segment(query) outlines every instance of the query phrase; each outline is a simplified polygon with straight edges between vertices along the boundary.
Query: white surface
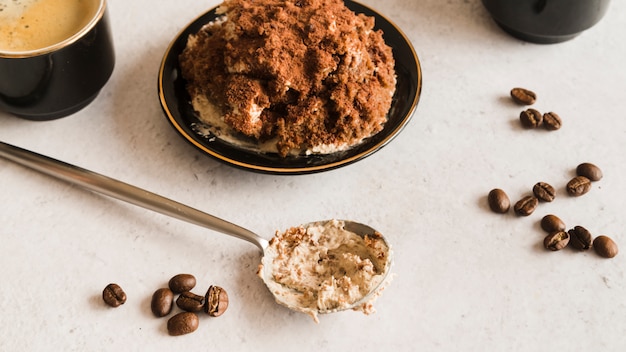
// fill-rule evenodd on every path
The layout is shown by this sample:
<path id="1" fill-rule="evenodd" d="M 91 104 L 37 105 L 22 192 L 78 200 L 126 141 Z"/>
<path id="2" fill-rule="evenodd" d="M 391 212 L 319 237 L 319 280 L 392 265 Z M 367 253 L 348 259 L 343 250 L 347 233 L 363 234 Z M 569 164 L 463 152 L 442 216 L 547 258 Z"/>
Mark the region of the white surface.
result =
<path id="1" fill-rule="evenodd" d="M 260 175 L 225 166 L 197 152 L 176 134 L 161 112 L 156 93 L 156 76 L 163 52 L 180 29 L 218 1 L 109 1 L 117 58 L 115 73 L 96 101 L 74 116 L 47 122 L 31 122 L 0 113 L 0 139 L 117 178 L 222 217 L 271 238 L 274 231 L 305 222 L 336 217 L 366 222 L 384 233 L 395 247 L 395 280 L 376 304 L 378 312 L 370 317 L 353 311 L 323 316 L 318 326 L 308 316 L 279 307 L 254 272 L 261 258 L 254 245 L 101 196 L 95 195 L 0 159 L 0 313 L 0 351 L 65 351 L 234 350 L 311 351 L 329 350 L 376 351 L 512 351 L 585 350 L 620 351 L 626 346 L 626 252 L 609 261 L 589 253 L 547 252 L 541 246 L 544 235 L 537 224 L 544 214 L 556 213 L 570 226 L 583 225 L 597 235 L 608 234 L 626 251 L 624 210 L 626 206 L 626 97 L 624 93 L 626 49 L 626 2 L 614 1 L 605 19 L 573 41 L 545 47 L 514 40 L 498 29 L 477 0 L 365 0 L 401 27 L 414 44 L 424 68 L 423 96 L 411 124 L 387 147 L 361 162 L 330 172 L 305 176 Z M 150 315 L 149 296 L 172 276 L 183 271 L 197 276 L 200 294 L 212 283 L 226 288 L 232 303 L 222 318 L 203 317 L 197 332 L 183 337 L 168 337 L 164 320 Z M 514 202 L 539 181 L 551 182 L 559 191 L 557 199 L 526 218 L 490 213 L 485 196 L 494 186 L 506 190 Z M 556 132 L 522 130 L 516 120 L 521 108 L 510 103 L 507 92 L 516 85 L 533 89 L 539 94 L 538 109 L 558 112 L 564 120 L 562 129 Z M 595 162 L 606 174 L 584 198 L 569 198 L 562 191 L 578 162 Z M 126 304 L 114 310 L 103 305 L 100 292 L 110 281 L 122 285 L 129 297 Z"/>

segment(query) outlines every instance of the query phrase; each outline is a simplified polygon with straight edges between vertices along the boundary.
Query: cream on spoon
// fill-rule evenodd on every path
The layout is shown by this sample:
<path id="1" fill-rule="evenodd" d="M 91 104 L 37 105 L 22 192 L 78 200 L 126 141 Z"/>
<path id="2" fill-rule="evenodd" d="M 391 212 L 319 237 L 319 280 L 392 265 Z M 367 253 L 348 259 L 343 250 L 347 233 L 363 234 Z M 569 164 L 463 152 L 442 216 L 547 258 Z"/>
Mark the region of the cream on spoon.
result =
<path id="1" fill-rule="evenodd" d="M 311 315 L 317 323 L 317 315 L 349 309 L 361 310 L 367 313 L 372 309 L 369 302 L 375 298 L 386 282 L 392 262 L 391 251 L 384 237 L 371 227 L 351 221 L 333 220 L 314 222 L 289 229 L 283 233 L 278 233 L 269 241 L 246 229 L 214 216 L 153 193 L 94 172 L 8 144 L 0 142 L 0 157 L 90 190 L 169 216 L 248 241 L 256 245 L 264 253 L 258 273 L 279 303 L 291 309 Z"/>

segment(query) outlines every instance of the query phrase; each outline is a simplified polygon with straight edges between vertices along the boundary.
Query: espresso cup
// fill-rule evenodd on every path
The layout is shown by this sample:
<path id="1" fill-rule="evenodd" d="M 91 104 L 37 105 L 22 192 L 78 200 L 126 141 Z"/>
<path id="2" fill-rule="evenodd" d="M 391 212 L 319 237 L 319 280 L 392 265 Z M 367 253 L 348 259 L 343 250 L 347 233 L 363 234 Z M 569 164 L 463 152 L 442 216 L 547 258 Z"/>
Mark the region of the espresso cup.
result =
<path id="1" fill-rule="evenodd" d="M 106 0 L 0 0 L 0 110 L 31 120 L 50 120 L 70 115 L 82 109 L 95 99 L 112 74 L 115 61 L 114 49 L 110 30 Z"/>
<path id="2" fill-rule="evenodd" d="M 483 4 L 498 25 L 512 36 L 530 42 L 543 44 L 560 43 L 574 38 L 600 21 L 607 11 L 610 0 L 482 0 Z"/>

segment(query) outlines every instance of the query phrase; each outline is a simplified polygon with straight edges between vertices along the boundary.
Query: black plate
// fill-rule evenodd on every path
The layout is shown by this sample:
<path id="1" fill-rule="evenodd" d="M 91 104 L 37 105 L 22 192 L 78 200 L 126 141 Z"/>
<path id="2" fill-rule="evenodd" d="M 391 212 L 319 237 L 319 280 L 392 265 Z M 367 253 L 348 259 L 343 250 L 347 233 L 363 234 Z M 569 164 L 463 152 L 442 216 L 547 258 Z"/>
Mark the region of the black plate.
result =
<path id="1" fill-rule="evenodd" d="M 330 170 L 353 163 L 374 153 L 391 141 L 403 128 L 411 118 L 419 100 L 422 83 L 422 73 L 418 57 L 409 41 L 399 28 L 386 18 L 364 5 L 351 1 L 346 1 L 346 6 L 355 12 L 375 17 L 375 29 L 381 29 L 384 33 L 384 40 L 392 48 L 396 65 L 397 85 L 388 118 L 383 130 L 360 144 L 346 151 L 322 155 L 306 155 L 282 157 L 274 153 L 262 153 L 240 148 L 215 138 L 207 138 L 205 134 L 195 132 L 193 127 L 200 123 L 194 111 L 185 88 L 185 82 L 180 74 L 178 57 L 185 47 L 189 35 L 198 32 L 202 26 L 218 17 L 213 8 L 196 19 L 177 35 L 166 51 L 159 71 L 158 86 L 160 102 L 169 121 L 180 135 L 195 147 L 218 160 L 233 166 L 252 171 L 273 174 L 306 174 Z"/>

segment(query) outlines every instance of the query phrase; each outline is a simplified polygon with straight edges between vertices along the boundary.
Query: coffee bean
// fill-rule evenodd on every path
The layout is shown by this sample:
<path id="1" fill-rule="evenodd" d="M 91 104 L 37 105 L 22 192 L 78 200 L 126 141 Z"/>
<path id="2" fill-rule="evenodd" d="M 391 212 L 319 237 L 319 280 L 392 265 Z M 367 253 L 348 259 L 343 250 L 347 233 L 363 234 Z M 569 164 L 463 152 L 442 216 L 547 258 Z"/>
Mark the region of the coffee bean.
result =
<path id="1" fill-rule="evenodd" d="M 533 186 L 533 194 L 540 200 L 546 202 L 550 202 L 554 200 L 556 195 L 556 191 L 555 190 L 550 184 L 543 182 L 539 182 Z"/>
<path id="2" fill-rule="evenodd" d="M 509 211 L 510 207 L 510 200 L 507 194 L 503 190 L 499 189 L 494 189 L 489 192 L 488 197 L 488 202 L 489 206 L 493 212 L 498 213 L 505 213 Z"/>
<path id="3" fill-rule="evenodd" d="M 126 294 L 120 286 L 114 283 L 111 283 L 105 287 L 102 293 L 102 298 L 106 304 L 112 307 L 117 307 L 125 303 L 127 298 Z"/>
<path id="4" fill-rule="evenodd" d="M 566 187 L 568 193 L 572 196 L 580 196 L 586 194 L 591 188 L 591 181 L 586 177 L 582 176 L 578 176 L 571 179 L 568 183 Z"/>
<path id="5" fill-rule="evenodd" d="M 172 336 L 178 336 L 191 333 L 197 330 L 199 324 L 199 320 L 198 316 L 194 313 L 190 312 L 180 312 L 169 319 L 167 323 L 167 327 L 168 333 Z"/>
<path id="6" fill-rule="evenodd" d="M 591 233 L 585 228 L 581 226 L 575 226 L 574 228 L 569 230 L 568 233 L 570 236 L 570 240 L 569 245 L 574 248 L 580 250 L 587 250 L 591 248 L 593 240 Z"/>
<path id="7" fill-rule="evenodd" d="M 171 291 L 176 294 L 191 290 L 195 287 L 196 283 L 196 279 L 193 275 L 189 274 L 178 274 L 171 278 L 168 284 Z"/>
<path id="8" fill-rule="evenodd" d="M 566 227 L 564 222 L 558 217 L 555 215 L 550 214 L 543 217 L 540 223 L 542 229 L 547 232 L 550 233 L 562 231 L 565 231 Z"/>
<path id="9" fill-rule="evenodd" d="M 587 178 L 591 181 L 596 181 L 600 180 L 603 176 L 603 174 L 600 168 L 595 165 L 591 163 L 583 163 L 579 165 L 578 165 L 576 169 L 576 172 L 578 176 L 582 176 Z"/>
<path id="10" fill-rule="evenodd" d="M 199 312 L 203 310 L 205 297 L 198 295 L 188 291 L 186 291 L 181 293 L 179 297 L 177 298 L 176 303 L 178 307 L 185 311 L 192 312 Z"/>
<path id="11" fill-rule="evenodd" d="M 537 98 L 536 94 L 534 92 L 527 89 L 521 88 L 513 88 L 510 93 L 511 96 L 513 100 L 517 103 L 521 105 L 531 105 L 535 103 Z"/>
<path id="12" fill-rule="evenodd" d="M 545 237 L 544 242 L 544 247 L 549 250 L 553 251 L 557 251 L 562 249 L 566 247 L 569 241 L 569 234 L 564 231 L 558 231 L 549 234 Z"/>
<path id="13" fill-rule="evenodd" d="M 205 296 L 205 302 L 204 311 L 211 316 L 216 317 L 220 316 L 225 312 L 228 307 L 229 301 L 228 296 L 225 290 L 218 286 L 210 286 Z"/>
<path id="14" fill-rule="evenodd" d="M 552 112 L 548 112 L 543 115 L 543 125 L 546 130 L 553 131 L 560 129 L 562 125 L 562 121 L 560 117 L 556 113 Z"/>
<path id="15" fill-rule="evenodd" d="M 615 257 L 618 253 L 618 248 L 616 243 L 610 238 L 606 236 L 602 235 L 595 238 L 593 242 L 593 246 L 597 254 L 603 257 L 607 258 L 611 258 Z"/>
<path id="16" fill-rule="evenodd" d="M 152 297 L 151 304 L 151 309 L 154 315 L 158 317 L 162 317 L 168 315 L 171 311 L 173 307 L 173 301 L 174 295 L 172 291 L 168 288 L 162 288 L 155 291 Z"/>
<path id="17" fill-rule="evenodd" d="M 520 115 L 520 120 L 523 126 L 523 127 L 531 129 L 531 128 L 535 128 L 541 125 L 543 121 L 543 117 L 541 113 L 534 109 L 528 109 L 521 112 Z"/>
<path id="18" fill-rule="evenodd" d="M 514 205 L 514 211 L 517 215 L 524 216 L 528 216 L 533 213 L 536 208 L 538 204 L 538 199 L 533 196 L 525 196 Z"/>

